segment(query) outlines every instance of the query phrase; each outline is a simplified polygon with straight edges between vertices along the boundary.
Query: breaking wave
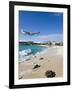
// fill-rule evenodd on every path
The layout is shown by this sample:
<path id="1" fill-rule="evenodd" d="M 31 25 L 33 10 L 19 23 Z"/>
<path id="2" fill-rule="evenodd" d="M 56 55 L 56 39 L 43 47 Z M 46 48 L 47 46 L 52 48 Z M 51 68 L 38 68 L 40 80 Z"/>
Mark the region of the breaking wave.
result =
<path id="1" fill-rule="evenodd" d="M 19 51 L 19 60 L 20 62 L 31 59 L 33 55 L 31 53 L 31 49 L 27 49 L 25 50 Z"/>

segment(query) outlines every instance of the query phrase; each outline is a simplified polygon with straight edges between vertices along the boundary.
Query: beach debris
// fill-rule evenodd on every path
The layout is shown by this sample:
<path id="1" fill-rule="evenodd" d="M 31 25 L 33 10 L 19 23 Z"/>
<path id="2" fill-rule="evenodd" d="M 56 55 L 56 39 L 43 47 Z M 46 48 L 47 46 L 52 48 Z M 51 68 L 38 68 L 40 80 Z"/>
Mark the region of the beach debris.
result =
<path id="1" fill-rule="evenodd" d="M 21 75 L 19 75 L 19 79 L 22 79 L 24 77 Z"/>
<path id="2" fill-rule="evenodd" d="M 36 58 L 38 56 L 33 56 Z"/>
<path id="3" fill-rule="evenodd" d="M 56 73 L 54 71 L 50 70 L 49 70 L 45 72 L 45 76 L 48 78 L 51 78 L 56 76 Z"/>
<path id="4" fill-rule="evenodd" d="M 43 60 L 45 58 L 41 57 L 40 60 Z"/>
<path id="5" fill-rule="evenodd" d="M 40 67 L 41 66 L 37 64 L 32 68 L 35 69 Z"/>
<path id="6" fill-rule="evenodd" d="M 31 58 L 27 59 L 25 60 L 27 61 L 31 60 L 29 59 Z"/>

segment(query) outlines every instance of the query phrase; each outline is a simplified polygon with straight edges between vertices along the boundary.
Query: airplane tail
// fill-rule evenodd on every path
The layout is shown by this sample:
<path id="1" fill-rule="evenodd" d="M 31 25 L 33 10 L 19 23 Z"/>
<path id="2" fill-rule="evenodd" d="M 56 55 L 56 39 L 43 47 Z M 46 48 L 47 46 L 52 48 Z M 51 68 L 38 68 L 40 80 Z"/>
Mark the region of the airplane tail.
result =
<path id="1" fill-rule="evenodd" d="M 21 29 L 21 33 L 24 34 L 26 33 L 22 30 L 24 29 Z"/>

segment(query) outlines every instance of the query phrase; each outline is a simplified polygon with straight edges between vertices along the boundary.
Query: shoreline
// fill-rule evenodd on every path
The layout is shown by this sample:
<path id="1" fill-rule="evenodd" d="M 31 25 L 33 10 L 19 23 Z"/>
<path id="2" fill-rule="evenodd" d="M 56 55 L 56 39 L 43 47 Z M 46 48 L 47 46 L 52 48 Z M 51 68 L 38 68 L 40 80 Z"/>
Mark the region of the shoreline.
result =
<path id="1" fill-rule="evenodd" d="M 56 77 L 62 77 L 63 75 L 63 46 L 57 46 L 59 47 L 56 46 L 48 48 L 46 51 L 44 51 L 37 55 L 33 55 L 35 56 L 31 58 L 33 59 L 21 62 L 19 62 L 19 79 L 21 76 L 21 79 L 28 79 L 32 78 L 30 79 L 35 78 L 46 78 L 45 73 L 47 70 L 52 70 L 56 73 Z M 35 69 L 36 70 L 33 69 L 36 64 L 40 65 L 40 67 Z"/>

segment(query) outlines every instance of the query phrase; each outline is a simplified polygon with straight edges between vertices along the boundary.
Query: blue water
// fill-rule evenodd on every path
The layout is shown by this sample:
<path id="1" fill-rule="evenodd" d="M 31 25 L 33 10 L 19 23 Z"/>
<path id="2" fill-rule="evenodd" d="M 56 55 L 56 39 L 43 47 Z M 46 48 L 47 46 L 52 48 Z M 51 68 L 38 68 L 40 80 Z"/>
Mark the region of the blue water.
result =
<path id="1" fill-rule="evenodd" d="M 22 61 L 31 59 L 33 55 L 34 55 L 39 52 L 39 53 L 48 47 L 43 46 L 31 45 L 26 45 L 22 43 L 19 43 L 19 61 Z"/>
<path id="2" fill-rule="evenodd" d="M 19 45 L 19 51 L 26 50 L 27 49 L 31 49 L 31 53 L 34 54 L 38 52 L 40 52 L 46 48 L 45 46 L 41 46 L 31 45 L 25 45 L 21 43 Z"/>

